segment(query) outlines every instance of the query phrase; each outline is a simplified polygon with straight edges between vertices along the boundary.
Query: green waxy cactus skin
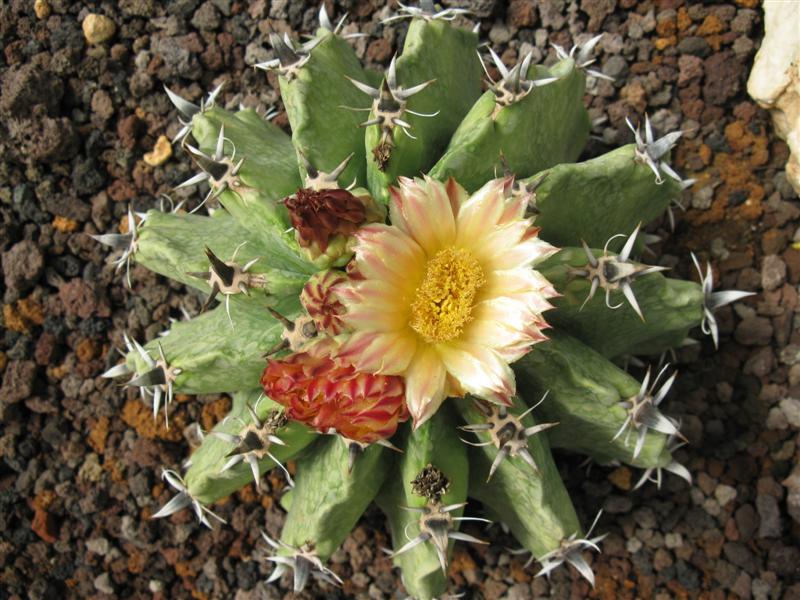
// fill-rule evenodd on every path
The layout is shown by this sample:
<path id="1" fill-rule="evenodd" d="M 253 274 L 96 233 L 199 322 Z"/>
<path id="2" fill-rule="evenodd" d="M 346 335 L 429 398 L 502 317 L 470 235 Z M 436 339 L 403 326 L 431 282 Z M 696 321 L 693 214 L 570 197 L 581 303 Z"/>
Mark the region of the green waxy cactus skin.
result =
<path id="1" fill-rule="evenodd" d="M 367 507 L 372 502 L 387 476 L 391 462 L 390 451 L 378 445 L 369 446 L 354 461 L 351 472 L 349 468 L 349 445 L 337 436 L 329 436 L 316 442 L 297 461 L 297 469 L 291 504 L 281 535 L 281 541 L 297 548 L 309 541 L 313 543 L 315 552 L 320 559 L 327 560 L 345 539 Z"/>
<path id="2" fill-rule="evenodd" d="M 136 261 L 153 271 L 201 290 L 208 292 L 209 287 L 205 280 L 191 274 L 208 270 L 209 264 L 203 249 L 207 247 L 223 260 L 228 261 L 237 252 L 237 263 L 244 264 L 253 259 L 260 259 L 252 267 L 251 272 L 266 275 L 266 285 L 261 293 L 281 297 L 298 294 L 307 279 L 305 275 L 296 272 L 271 268 L 272 262 L 267 259 L 275 254 L 272 248 L 260 239 L 254 239 L 226 212 L 217 212 L 211 217 L 197 215 L 164 213 L 154 210 L 148 212 L 137 242 Z"/>
<path id="3" fill-rule="evenodd" d="M 282 131 L 250 110 L 234 114 L 216 107 L 194 117 L 192 133 L 197 135 L 201 151 L 213 158 L 219 149 L 220 131 L 222 135 L 221 157 L 228 169 L 223 182 L 212 183 L 216 188 L 221 204 L 253 238 L 259 240 L 268 253 L 264 257 L 273 267 L 310 275 L 317 270 L 304 256 L 293 234 L 286 209 L 280 204 L 280 200 L 293 193 L 301 186 L 296 158 L 290 138 Z"/>
<path id="4" fill-rule="evenodd" d="M 298 189 L 301 185 L 298 163 L 291 139 L 285 132 L 260 116 L 253 109 L 246 109 L 233 113 L 218 107 L 212 107 L 194 117 L 192 123 L 192 135 L 197 141 L 199 149 L 212 156 L 216 149 L 220 129 L 224 127 L 224 136 L 227 140 L 222 150 L 226 156 L 234 156 L 235 160 L 244 159 L 239 175 L 244 185 L 258 190 L 262 196 L 274 201 L 280 200 Z M 283 224 L 288 225 L 288 219 Z"/>
<path id="5" fill-rule="evenodd" d="M 443 407 L 436 415 L 406 437 L 402 446 L 403 452 L 397 460 L 397 468 L 387 480 L 377 499 L 378 505 L 387 516 L 391 531 L 395 552 L 412 538 L 419 534 L 419 513 L 407 511 L 403 508 L 420 508 L 426 506 L 426 500 L 413 492 L 411 483 L 427 465 L 431 465 L 441 470 L 449 481 L 448 491 L 442 498 L 442 504 L 448 505 L 466 502 L 469 473 L 466 446 L 459 439 L 452 425 L 453 415 L 449 408 Z M 406 588 L 412 596 L 421 600 L 431 600 L 443 594 L 447 587 L 447 575 L 443 573 L 436 552 L 431 543 L 427 541 L 395 557 L 395 563 L 401 567 Z M 459 517 L 463 511 L 459 509 L 451 514 Z M 452 549 L 451 541 L 448 549 Z"/>
<path id="6" fill-rule="evenodd" d="M 535 186 L 536 223 L 542 230 L 542 238 L 559 247 L 580 245 L 584 241 L 590 248 L 602 248 L 608 239 L 622 232 L 630 232 L 640 223 L 647 223 L 660 216 L 681 193 L 681 185 L 670 177 L 657 184 L 650 168 L 636 158 L 636 145 L 630 144 L 585 162 L 559 164 L 522 181 L 523 185 Z M 610 248 L 618 250 L 623 244 L 621 239 L 617 244 L 611 243 Z"/>
<path id="7" fill-rule="evenodd" d="M 454 134 L 446 151 L 431 170 L 430 175 L 441 180 L 452 176 L 469 191 L 474 191 L 487 181 L 510 171 L 520 178 L 527 177 L 557 164 L 576 160 L 587 141 L 590 127 L 589 119 L 583 104 L 585 78 L 571 59 L 564 59 L 549 69 L 538 66 L 531 67 L 531 79 L 558 77 L 556 81 L 535 89 L 516 103 L 498 109 L 493 91 L 486 91 L 468 113 Z"/>
<path id="8" fill-rule="evenodd" d="M 258 382 L 264 366 L 263 354 L 271 349 L 280 341 L 284 326 L 270 315 L 264 304 L 236 296 L 231 299 L 231 319 L 222 305 L 189 321 L 174 323 L 169 334 L 146 344 L 145 348 L 156 361 L 161 346 L 170 367 L 181 369 L 173 385 L 174 391 L 189 394 L 201 394 L 239 391 L 243 382 Z M 283 315 L 296 315 L 299 310 L 299 299 L 290 296 L 278 301 L 274 308 Z M 140 373 L 148 370 L 142 358 L 135 350 L 127 354 L 127 361 L 134 370 Z"/>
<path id="9" fill-rule="evenodd" d="M 538 470 L 533 469 L 519 457 L 507 457 L 500 463 L 490 481 L 486 481 L 491 465 L 497 454 L 497 450 L 493 445 L 469 448 L 469 457 L 472 473 L 469 486 L 469 495 L 480 501 L 489 508 L 493 516 L 508 525 L 517 540 L 537 557 L 541 557 L 557 549 L 563 539 L 580 530 L 577 515 L 552 457 L 546 435 L 539 434 L 528 437 L 527 446 Z M 481 413 L 468 401 L 457 401 L 457 407 L 468 424 L 481 422 Z M 529 408 L 517 399 L 510 411 L 518 416 Z M 522 419 L 523 426 L 530 427 L 536 424 L 532 416 L 528 415 Z M 486 441 L 486 435 L 480 436 L 482 441 Z"/>
<path id="10" fill-rule="evenodd" d="M 545 392 L 549 392 L 546 399 L 537 410 L 537 414 L 548 421 L 559 421 L 559 426 L 548 430 L 548 437 L 553 447 L 566 449 L 586 454 L 600 463 L 619 461 L 639 467 L 660 467 L 668 462 L 664 454 L 666 435 L 648 432 L 643 449 L 637 458 L 633 458 L 634 442 L 626 443 L 625 434 L 613 440 L 625 421 L 626 413 L 619 403 L 638 394 L 640 383 L 595 351 L 566 334 L 553 331 L 548 341 L 535 346 L 533 350 L 514 364 L 520 390 L 527 401 L 540 398 Z"/>
<path id="11" fill-rule="evenodd" d="M 378 146 L 381 136 L 380 127 L 368 126 L 365 137 L 367 156 L 367 172 L 370 190 L 375 198 L 386 202 L 388 198 L 388 186 L 394 183 L 398 176 L 417 176 L 429 169 L 444 150 L 453 133 L 480 94 L 481 67 L 477 53 L 478 37 L 474 33 L 452 27 L 441 21 L 414 20 L 409 27 L 403 51 L 397 62 L 397 77 L 402 87 L 409 88 L 427 81 L 432 81 L 431 85 L 408 100 L 408 108 L 416 112 L 430 115 L 438 112 L 434 118 L 405 113 L 402 118 L 411 125 L 410 132 L 416 139 L 411 138 L 395 126 L 393 134 L 394 147 L 385 169 L 380 167 L 372 151 Z"/>
<path id="12" fill-rule="evenodd" d="M 204 504 L 210 504 L 233 493 L 252 481 L 253 477 L 249 466 L 242 463 L 223 472 L 222 469 L 235 445 L 211 434 L 206 435 L 202 445 L 192 455 L 191 465 L 185 477 L 187 488 L 191 496 Z M 250 422 L 248 406 L 253 407 L 260 419 L 265 417 L 271 411 L 281 407 L 269 399 L 261 398 L 260 390 L 251 390 L 244 392 L 239 392 L 233 396 L 233 405 L 227 419 L 216 425 L 212 431 L 236 435 L 242 430 L 243 424 Z M 291 421 L 275 433 L 286 445 L 272 445 L 271 453 L 280 461 L 289 460 L 318 438 L 317 434 L 298 422 Z M 259 462 L 260 474 L 270 470 L 276 466 L 273 460 L 268 457 Z"/>
<path id="13" fill-rule="evenodd" d="M 349 155 L 354 155 L 338 179 L 341 186 L 345 187 L 356 181 L 359 186 L 366 186 L 366 170 L 364 136 L 358 126 L 365 113 L 350 109 L 369 109 L 370 99 L 351 84 L 345 77 L 376 84 L 376 76 L 363 68 L 353 50 L 347 42 L 324 29 L 320 29 L 317 34 L 322 40 L 314 49 L 308 61 L 294 78 L 280 77 L 280 89 L 292 130 L 292 141 L 296 149 L 319 171 L 330 172 Z M 306 176 L 301 162 L 301 176 Z"/>
<path id="14" fill-rule="evenodd" d="M 627 304 L 617 310 L 609 310 L 605 303 L 604 293 L 602 289 L 586 302 L 591 287 L 588 279 L 570 276 L 569 270 L 585 266 L 587 259 L 584 249 L 564 248 L 540 266 L 540 270 L 562 295 L 552 301 L 556 309 L 547 313 L 547 321 L 560 331 L 566 331 L 605 356 L 611 358 L 632 355 L 655 355 L 680 345 L 687 337 L 690 330 L 700 324 L 703 318 L 703 293 L 700 285 L 693 282 L 668 278 L 659 273 L 651 273 L 633 281 L 632 288 L 645 319 L 639 319 L 632 308 Z M 618 291 L 612 294 L 613 303 L 624 301 L 622 293 Z M 595 256 L 600 256 L 602 251 L 594 251 Z"/>

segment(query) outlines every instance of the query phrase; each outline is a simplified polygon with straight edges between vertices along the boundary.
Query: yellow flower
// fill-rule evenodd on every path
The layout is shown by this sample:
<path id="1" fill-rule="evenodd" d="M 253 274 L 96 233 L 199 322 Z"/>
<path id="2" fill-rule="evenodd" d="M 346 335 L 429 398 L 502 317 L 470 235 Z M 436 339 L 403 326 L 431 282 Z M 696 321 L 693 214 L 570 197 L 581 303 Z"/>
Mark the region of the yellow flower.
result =
<path id="1" fill-rule="evenodd" d="M 391 225 L 371 224 L 358 230 L 350 280 L 338 292 L 348 310 L 343 320 L 353 332 L 338 354 L 355 365 L 359 371 L 403 376 L 406 380 L 406 403 L 417 427 L 435 412 L 447 396 L 459 396 L 467 392 L 493 402 L 508 403 L 515 392 L 515 379 L 509 364 L 524 355 L 534 343 L 545 340 L 541 330 L 547 326 L 541 313 L 552 307 L 546 299 L 557 294 L 547 280 L 531 267 L 557 250 L 539 239 L 532 220 L 524 217 L 528 198 L 511 194 L 512 179 L 495 179 L 470 196 L 452 178 L 446 185 L 431 179 L 400 179 L 399 188 L 393 188 L 390 206 Z"/>

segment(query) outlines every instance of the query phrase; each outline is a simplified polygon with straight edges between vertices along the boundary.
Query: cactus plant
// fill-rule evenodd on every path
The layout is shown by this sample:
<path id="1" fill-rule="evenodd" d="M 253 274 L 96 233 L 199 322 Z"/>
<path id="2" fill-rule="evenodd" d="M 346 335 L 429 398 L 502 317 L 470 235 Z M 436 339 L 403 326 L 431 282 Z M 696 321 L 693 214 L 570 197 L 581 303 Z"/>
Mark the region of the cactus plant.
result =
<path id="1" fill-rule="evenodd" d="M 117 270 L 134 262 L 209 294 L 200 315 L 174 324 L 167 335 L 143 345 L 126 337 L 125 361 L 106 372 L 109 377 L 128 375 L 155 413 L 169 414 L 174 393 L 232 393 L 231 415 L 216 425 L 188 461 L 188 472 L 163 471 L 176 496 L 153 516 L 162 517 L 190 506 L 206 527 L 220 520 L 208 506 L 277 466 L 293 489 L 283 498 L 289 514 L 279 540 L 263 534 L 276 565 L 272 580 L 292 569 L 294 590 L 301 590 L 313 575 L 329 586 L 342 581 L 325 563 L 373 499 L 387 515 L 393 538 L 392 556 L 411 596 L 429 600 L 446 592 L 448 559 L 454 542 L 483 542 L 460 529 L 462 523 L 483 518 L 462 516 L 469 498 L 480 500 L 487 516 L 504 522 L 545 575 L 565 561 L 594 583 L 584 549 L 598 550 L 600 538 L 583 529 L 556 467 L 554 448 L 582 452 L 600 463 L 621 462 L 644 470 L 640 485 L 664 470 L 691 479 L 673 456 L 680 426 L 660 409 L 676 375 L 665 367 L 640 382 L 613 362 L 632 355 L 647 360 L 681 344 L 696 326 L 719 340 L 714 310 L 745 295 L 738 292 L 713 292 L 710 265 L 697 283 L 664 277 L 664 267 L 641 263 L 640 229 L 665 211 L 687 185 L 668 165 L 667 155 L 680 133 L 655 140 L 649 120 L 630 146 L 578 163 L 591 126 L 582 100 L 587 76 L 596 37 L 570 53 L 558 47 L 552 66 L 532 65 L 529 55 L 509 69 L 492 50 L 488 51 L 500 75 L 482 95 L 477 34 L 451 23 L 465 11 L 406 6 L 389 21 L 411 19 L 404 47 L 383 76 L 366 70 L 322 9 L 322 26 L 308 43 L 272 36 L 275 58 L 255 66 L 276 72 L 292 136 L 248 108 L 231 112 L 218 105 L 219 87 L 198 106 L 166 90 L 183 118 L 178 140 L 201 171 L 178 187 L 206 184 L 208 216 L 172 211 L 129 212 L 127 233 L 95 236 L 114 250 Z M 294 459 L 294 481 L 283 463 Z"/>

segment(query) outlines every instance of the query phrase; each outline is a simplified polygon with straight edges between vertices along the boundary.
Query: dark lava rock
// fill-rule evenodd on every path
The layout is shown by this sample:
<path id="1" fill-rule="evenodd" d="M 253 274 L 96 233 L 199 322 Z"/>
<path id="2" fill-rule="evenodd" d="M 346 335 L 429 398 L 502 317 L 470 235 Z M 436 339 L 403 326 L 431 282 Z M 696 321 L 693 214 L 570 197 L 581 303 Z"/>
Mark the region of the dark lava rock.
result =
<path id="1" fill-rule="evenodd" d="M 7 404 L 18 402 L 29 396 L 32 392 L 37 368 L 35 363 L 31 361 L 13 361 L 9 363 L 4 372 L 2 387 L 0 389 L 0 402 Z"/>
<path id="2" fill-rule="evenodd" d="M 40 118 L 26 119 L 9 119 L 8 124 L 11 154 L 21 161 L 41 161 L 48 162 L 64 160 L 71 158 L 77 150 L 79 141 L 74 125 L 69 119 L 41 116 Z"/>
<path id="3" fill-rule="evenodd" d="M 709 57 L 704 64 L 704 70 L 706 74 L 705 83 L 703 87 L 703 97 L 706 103 L 716 105 L 722 105 L 737 94 L 740 88 L 740 73 L 741 69 L 738 61 L 731 52 L 720 52 Z"/>
<path id="4" fill-rule="evenodd" d="M 11 68 L 2 79 L 2 91 L 0 95 L 0 113 L 13 117 L 25 117 L 31 115 L 34 107 L 38 105 L 44 105 L 48 114 L 55 114 L 57 110 L 64 92 L 63 82 L 56 76 L 32 64 L 26 64 L 18 68 Z"/>
<path id="5" fill-rule="evenodd" d="M 98 301 L 97 295 L 93 286 L 81 279 L 75 278 L 62 285 L 59 291 L 59 296 L 66 314 L 80 317 L 82 319 L 86 319 L 95 313 L 101 316 L 108 316 L 109 312 L 109 307 L 104 303 Z"/>
<path id="6" fill-rule="evenodd" d="M 161 37 L 156 44 L 156 52 L 160 55 L 171 74 L 177 75 L 191 79 L 198 79 L 202 72 L 197 56 L 190 51 L 187 42 L 191 42 L 190 36 L 184 36 L 180 37 Z"/>
<path id="7" fill-rule="evenodd" d="M 691 36 L 683 39 L 678 44 L 677 49 L 680 54 L 687 54 L 697 56 L 703 58 L 707 57 L 711 52 L 711 48 L 708 43 L 704 38 Z"/>
<path id="8" fill-rule="evenodd" d="M 749 573 L 757 573 L 758 569 L 758 564 L 753 554 L 744 544 L 735 542 L 730 542 L 723 545 L 723 551 L 726 559 L 735 565 Z"/>
<path id="9" fill-rule="evenodd" d="M 768 568 L 783 578 L 795 580 L 800 576 L 800 549 L 790 546 L 775 546 L 769 551 Z"/>
<path id="10" fill-rule="evenodd" d="M 46 190 L 42 190 L 39 195 L 41 203 L 46 210 L 54 216 L 61 216 L 81 222 L 85 221 L 90 217 L 91 207 L 87 203 L 82 201 L 77 198 L 57 193 L 58 192 L 47 193 Z"/>
<path id="11" fill-rule="evenodd" d="M 154 0 L 121 0 L 119 7 L 124 15 L 144 17 L 151 17 L 154 11 Z"/>
<path id="12" fill-rule="evenodd" d="M 497 0 L 443 0 L 442 5 L 446 7 L 457 8 L 467 8 L 473 16 L 480 18 L 485 18 L 491 16 L 494 12 L 497 4 Z M 538 4 L 546 4 L 546 2 L 538 2 Z"/>
<path id="13" fill-rule="evenodd" d="M 615 11 L 616 0 L 582 0 L 580 7 L 582 11 L 586 13 L 590 18 L 587 27 L 589 32 L 595 32 L 599 31 L 606 17 Z"/>
<path id="14" fill-rule="evenodd" d="M 106 180 L 106 175 L 100 166 L 94 161 L 90 159 L 77 161 L 72 173 L 72 180 L 75 191 L 79 194 L 86 195 L 92 194 L 100 190 L 103 186 Z"/>
<path id="15" fill-rule="evenodd" d="M 200 30 L 215 30 L 219 28 L 220 24 L 220 15 L 212 2 L 206 0 L 195 12 L 191 22 L 193 26 Z"/>
<path id="16" fill-rule="evenodd" d="M 41 275 L 44 267 L 44 260 L 41 252 L 36 243 L 28 240 L 24 240 L 14 245 L 2 255 L 2 264 L 6 288 L 17 291 L 24 291 L 31 287 Z"/>
<path id="17" fill-rule="evenodd" d="M 773 333 L 773 327 L 771 322 L 768 318 L 757 316 L 751 316 L 742 320 L 738 325 L 735 332 L 735 338 L 738 343 L 749 346 L 763 346 L 769 343 Z"/>

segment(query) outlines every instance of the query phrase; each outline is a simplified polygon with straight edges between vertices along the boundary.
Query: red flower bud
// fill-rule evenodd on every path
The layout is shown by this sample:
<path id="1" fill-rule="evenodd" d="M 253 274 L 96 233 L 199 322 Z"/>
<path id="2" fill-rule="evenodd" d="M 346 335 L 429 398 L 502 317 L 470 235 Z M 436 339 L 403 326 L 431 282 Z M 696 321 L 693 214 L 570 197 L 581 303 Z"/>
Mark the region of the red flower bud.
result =
<path id="1" fill-rule="evenodd" d="M 393 436 L 399 423 L 409 419 L 405 403 L 404 380 L 400 377 L 356 372 L 352 366 L 339 364 L 327 356 L 317 356 L 301 351 L 281 360 L 270 360 L 261 378 L 261 383 L 267 396 L 285 407 L 287 417 L 302 422 L 322 432 L 334 430 L 346 438 L 361 442 L 371 443 Z"/>

